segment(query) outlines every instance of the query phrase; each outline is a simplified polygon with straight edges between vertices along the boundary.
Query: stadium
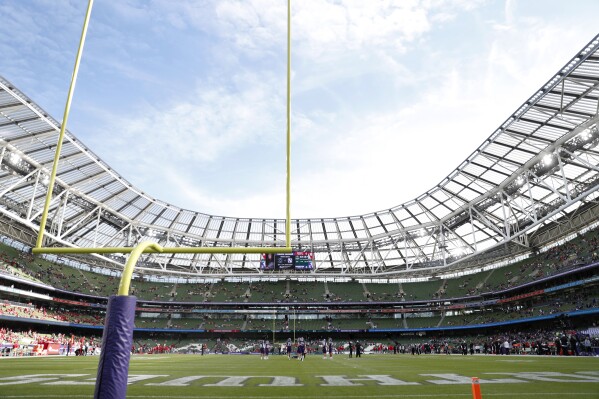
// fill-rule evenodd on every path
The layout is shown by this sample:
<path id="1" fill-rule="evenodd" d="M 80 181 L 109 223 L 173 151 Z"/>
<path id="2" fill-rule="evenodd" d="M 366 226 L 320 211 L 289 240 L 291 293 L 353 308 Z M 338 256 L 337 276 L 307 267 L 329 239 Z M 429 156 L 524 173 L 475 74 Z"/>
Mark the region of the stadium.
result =
<path id="1" fill-rule="evenodd" d="M 187 398 L 276 397 L 473 397 L 480 381 L 483 397 L 539 398 L 553 395 L 599 399 L 599 151 L 599 35 L 581 46 L 561 68 L 498 125 L 470 155 L 431 189 L 409 201 L 390 208 L 352 216 L 312 218 L 292 218 L 275 218 L 223 216 L 188 209 L 154 198 L 127 180 L 127 170 L 116 171 L 66 127 L 70 97 L 62 124 L 35 102 L 36 93 L 24 93 L 4 76 L 0 80 L 0 397 L 22 398 L 79 397 L 96 397 L 125 397 L 124 389 L 117 396 L 101 391 L 102 369 L 124 366 L 126 397 Z M 133 298 L 129 333 L 107 321 L 121 316 L 113 301 L 119 297 Z M 112 346 L 127 348 L 126 360 L 111 360 Z M 123 337 L 130 333 L 133 340 L 113 343 L 109 331 Z M 131 281 L 124 284 L 131 263 Z"/>

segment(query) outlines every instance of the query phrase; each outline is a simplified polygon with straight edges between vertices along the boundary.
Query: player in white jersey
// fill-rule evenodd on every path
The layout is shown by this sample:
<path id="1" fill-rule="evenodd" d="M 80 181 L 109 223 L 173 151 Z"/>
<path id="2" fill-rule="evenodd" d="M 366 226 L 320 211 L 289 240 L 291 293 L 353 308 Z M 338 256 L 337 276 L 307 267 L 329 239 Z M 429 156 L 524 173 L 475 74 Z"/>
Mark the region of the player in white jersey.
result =
<path id="1" fill-rule="evenodd" d="M 260 348 L 260 357 L 262 361 L 265 357 L 265 345 L 263 340 L 260 340 L 259 344 Z"/>
<path id="2" fill-rule="evenodd" d="M 267 340 L 265 341 L 264 342 L 264 349 L 265 359 L 268 360 L 270 345 L 269 341 Z"/>
<path id="3" fill-rule="evenodd" d="M 298 347 L 297 352 L 298 356 L 298 360 L 303 361 L 304 361 L 305 355 L 305 343 L 303 337 L 300 337 L 298 340 Z"/>
<path id="4" fill-rule="evenodd" d="M 286 348 L 288 359 L 291 359 L 292 346 L 292 342 L 291 338 L 288 338 L 286 345 Z"/>

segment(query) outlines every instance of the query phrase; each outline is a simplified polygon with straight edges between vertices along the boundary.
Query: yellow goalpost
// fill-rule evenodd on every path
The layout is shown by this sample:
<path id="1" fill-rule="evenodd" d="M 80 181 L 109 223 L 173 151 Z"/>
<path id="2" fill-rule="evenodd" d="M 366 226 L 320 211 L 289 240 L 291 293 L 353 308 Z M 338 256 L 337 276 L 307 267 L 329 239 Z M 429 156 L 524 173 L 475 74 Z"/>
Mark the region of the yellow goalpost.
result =
<path id="1" fill-rule="evenodd" d="M 291 134 L 290 130 L 290 93 L 291 33 L 291 19 L 290 0 L 287 1 L 287 83 L 286 114 L 286 212 L 285 247 L 163 247 L 156 243 L 148 241 L 141 242 L 136 247 L 88 247 L 84 248 L 54 247 L 44 247 L 44 234 L 53 190 L 55 183 L 60 155 L 79 67 L 80 61 L 85 40 L 89 21 L 94 0 L 88 0 L 88 4 L 83 27 L 67 97 L 63 117 L 44 204 L 36 245 L 31 251 L 35 254 L 89 254 L 126 253 L 130 254 L 122 274 L 118 292 L 118 295 L 128 295 L 129 287 L 134 267 L 142 253 L 213 253 L 228 254 L 273 253 L 292 253 L 290 234 L 290 141 Z"/>
<path id="2" fill-rule="evenodd" d="M 86 14 L 69 89 L 46 195 L 36 246 L 31 250 L 35 254 L 83 254 L 126 253 L 130 254 L 122 273 L 117 295 L 108 298 L 102 341 L 102 348 L 98 368 L 94 395 L 94 399 L 126 399 L 130 353 L 133 336 L 136 302 L 135 296 L 129 296 L 130 284 L 134 268 L 140 256 L 144 253 L 217 253 L 225 254 L 236 253 L 292 253 L 290 234 L 290 70 L 291 0 L 287 0 L 287 64 L 286 161 L 286 210 L 285 247 L 163 247 L 156 242 L 144 241 L 133 247 L 60 248 L 54 247 L 44 247 L 44 234 L 59 162 L 62 144 L 66 129 L 69 112 L 92 7 L 94 0 L 88 0 Z"/>

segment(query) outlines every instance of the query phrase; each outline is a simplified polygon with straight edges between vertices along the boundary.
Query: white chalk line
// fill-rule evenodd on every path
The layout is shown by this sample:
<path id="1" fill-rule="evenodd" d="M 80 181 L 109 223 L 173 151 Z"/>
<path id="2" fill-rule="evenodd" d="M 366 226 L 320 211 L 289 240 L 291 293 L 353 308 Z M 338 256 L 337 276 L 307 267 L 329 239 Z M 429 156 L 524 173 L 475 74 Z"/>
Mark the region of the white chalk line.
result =
<path id="1" fill-rule="evenodd" d="M 470 398 L 471 394 L 467 393 L 459 394 L 443 394 L 436 393 L 432 394 L 402 394 L 382 395 L 378 394 L 374 395 L 335 395 L 337 396 L 327 395 L 309 396 L 305 395 L 299 396 L 295 396 L 285 395 L 285 398 L 298 399 L 358 398 L 425 398 L 432 397 L 436 398 L 443 397 L 463 397 Z M 6 398 L 89 398 L 89 395 L 9 395 L 11 396 L 0 396 Z M 549 392 L 525 392 L 526 396 L 532 395 L 565 396 L 592 395 L 597 395 L 597 392 L 565 392 L 561 393 Z M 127 395 L 127 398 L 142 398 L 165 399 L 197 399 L 198 395 L 189 396 L 171 395 L 167 396 L 147 395 Z M 506 396 L 515 397 L 522 396 L 523 392 L 509 393 L 504 392 L 500 393 L 491 393 L 485 392 L 485 397 L 493 396 L 498 397 Z M 200 395 L 204 399 L 227 399 L 239 397 L 238 395 L 233 395 L 225 396 L 221 395 L 215 396 L 210 396 Z M 247 399 L 261 399 L 276 398 L 277 396 L 260 395 L 262 396 L 242 396 Z"/>

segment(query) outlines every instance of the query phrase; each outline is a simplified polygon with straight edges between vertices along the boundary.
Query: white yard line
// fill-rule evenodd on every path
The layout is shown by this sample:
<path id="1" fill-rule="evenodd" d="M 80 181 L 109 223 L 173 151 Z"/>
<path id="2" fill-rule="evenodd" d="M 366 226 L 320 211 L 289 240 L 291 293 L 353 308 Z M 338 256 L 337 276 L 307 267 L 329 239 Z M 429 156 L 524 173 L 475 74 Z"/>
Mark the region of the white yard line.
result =
<path id="1" fill-rule="evenodd" d="M 316 399 L 339 398 L 426 398 L 431 397 L 435 398 L 446 397 L 465 397 L 470 399 L 471 395 L 467 393 L 461 394 L 442 394 L 436 393 L 434 394 L 402 394 L 382 395 L 378 394 L 372 395 L 340 395 L 334 396 L 330 395 L 306 396 L 308 395 L 295 396 L 285 395 L 285 399 L 303 399 L 310 398 Z M 11 395 L 1 397 L 5 398 L 89 398 L 89 395 Z M 527 392 L 526 395 L 560 396 L 597 395 L 597 391 L 593 392 L 567 392 L 561 393 L 539 392 Z M 171 395 L 167 396 L 127 395 L 128 398 L 143 398 L 166 399 L 197 399 L 199 395 L 187 396 L 183 396 Z M 522 392 L 505 393 L 507 392 L 497 393 L 489 393 L 485 392 L 484 396 L 488 397 L 492 396 L 497 397 L 508 396 L 515 397 L 522 396 Z M 225 396 L 221 395 L 217 396 L 208 396 L 200 395 L 204 399 L 227 399 L 240 397 L 236 395 Z M 261 399 L 276 398 L 276 396 L 268 396 L 262 395 L 260 396 L 242 396 L 247 399 Z"/>

